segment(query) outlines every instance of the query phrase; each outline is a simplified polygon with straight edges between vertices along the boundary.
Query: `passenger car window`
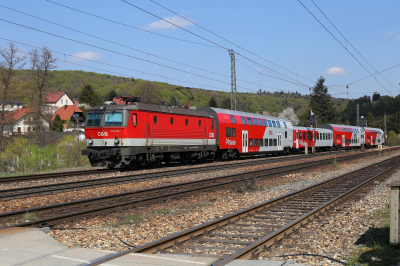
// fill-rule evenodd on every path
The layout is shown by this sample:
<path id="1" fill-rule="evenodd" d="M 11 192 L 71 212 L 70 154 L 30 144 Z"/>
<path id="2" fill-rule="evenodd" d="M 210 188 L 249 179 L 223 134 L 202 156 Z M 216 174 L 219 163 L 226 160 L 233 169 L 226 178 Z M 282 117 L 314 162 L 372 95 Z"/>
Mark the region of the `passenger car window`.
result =
<path id="1" fill-rule="evenodd" d="M 232 128 L 232 137 L 236 137 L 236 128 Z"/>
<path id="2" fill-rule="evenodd" d="M 248 123 L 249 125 L 253 125 L 252 120 L 251 118 L 247 118 Z"/>
<path id="3" fill-rule="evenodd" d="M 231 137 L 231 128 L 228 128 L 227 126 L 226 131 L 226 137 Z"/>
<path id="4" fill-rule="evenodd" d="M 258 125 L 260 126 L 264 125 L 263 124 L 261 119 L 257 119 L 258 121 Z"/>
<path id="5" fill-rule="evenodd" d="M 268 123 L 269 127 L 273 127 L 271 120 L 268 120 Z"/>
<path id="6" fill-rule="evenodd" d="M 211 123 L 211 129 L 214 130 L 214 120 L 212 120 Z"/>
<path id="7" fill-rule="evenodd" d="M 253 140 L 251 137 L 249 140 L 249 147 L 253 147 Z"/>
<path id="8" fill-rule="evenodd" d="M 281 128 L 280 122 L 278 121 L 276 121 L 276 123 L 279 129 L 280 128 Z"/>
<path id="9" fill-rule="evenodd" d="M 256 139 L 258 138 L 254 139 L 254 146 L 257 147 L 258 147 L 258 139 Z"/>
<path id="10" fill-rule="evenodd" d="M 287 128 L 287 126 L 285 122 L 283 122 L 284 127 Z"/>
<path id="11" fill-rule="evenodd" d="M 260 141 L 260 147 L 263 147 L 263 139 L 258 140 Z"/>
<path id="12" fill-rule="evenodd" d="M 258 123 L 256 118 L 252 118 L 253 122 L 254 125 L 257 126 L 258 126 Z"/>
<path id="13" fill-rule="evenodd" d="M 266 120 L 265 119 L 261 120 L 263 121 L 263 125 L 266 127 L 268 127 L 268 124 Z"/>
<path id="14" fill-rule="evenodd" d="M 247 125 L 247 122 L 245 118 L 244 117 L 240 117 L 243 125 Z"/>
<path id="15" fill-rule="evenodd" d="M 273 127 L 276 127 L 276 122 L 274 121 L 272 121 Z"/>
<path id="16" fill-rule="evenodd" d="M 233 124 L 236 124 L 235 117 L 232 115 L 230 115 L 231 121 Z"/>
<path id="17" fill-rule="evenodd" d="M 114 112 L 106 112 L 104 118 L 104 124 L 105 126 L 114 125 L 122 125 L 123 119 L 122 121 L 123 115 L 122 117 L 122 112 L 118 112 L 112 111 Z"/>

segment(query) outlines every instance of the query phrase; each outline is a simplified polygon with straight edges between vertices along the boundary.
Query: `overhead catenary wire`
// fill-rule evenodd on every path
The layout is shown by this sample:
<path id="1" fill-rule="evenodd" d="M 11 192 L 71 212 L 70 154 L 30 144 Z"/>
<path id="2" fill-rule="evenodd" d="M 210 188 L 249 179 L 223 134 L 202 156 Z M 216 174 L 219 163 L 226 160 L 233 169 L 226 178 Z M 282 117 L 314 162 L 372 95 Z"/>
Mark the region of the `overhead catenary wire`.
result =
<path id="1" fill-rule="evenodd" d="M 219 35 L 213 32 L 198 24 L 187 18 L 160 4 L 153 0 L 150 0 L 150 1 L 180 17 L 190 22 L 204 30 L 210 33 L 235 46 L 236 47 L 240 48 L 245 51 L 276 66 L 304 79 L 308 80 L 312 82 L 316 82 L 296 73 L 285 68 L 262 57 L 246 49 L 239 45 L 234 43 Z M 240 51 L 236 52 L 239 53 L 239 52 Z"/>
<path id="2" fill-rule="evenodd" d="M 351 53 L 333 34 L 324 26 L 322 22 L 320 22 L 312 12 L 299 0 L 298 1 L 308 12 L 328 33 L 347 51 L 364 69 L 365 70 L 371 75 L 372 75 L 370 71 Z M 393 94 L 389 92 L 387 88 L 378 80 L 374 77 L 375 79 L 380 85 L 382 87 L 393 96 Z"/>
<path id="3" fill-rule="evenodd" d="M 38 17 L 30 14 L 13 9 L 2 5 L 0 5 L 0 7 L 1 7 L 20 13 L 48 23 L 56 25 L 67 29 L 73 31 L 92 37 L 98 39 L 123 47 L 129 49 L 142 53 L 148 56 L 152 56 L 158 58 L 178 64 L 193 68 L 199 70 L 213 74 L 228 78 L 230 78 L 230 76 L 225 75 L 204 69 L 184 63 L 173 60 L 160 56 L 144 51 L 122 44 L 88 33 L 69 27 Z M 257 83 L 256 83 L 241 79 L 236 80 L 241 81 L 249 84 L 258 85 Z M 263 87 L 267 88 L 278 89 L 276 88 L 264 85 L 262 85 Z"/>
<path id="4" fill-rule="evenodd" d="M 367 60 L 350 42 L 348 40 L 339 30 L 325 14 L 313 0 L 311 0 L 313 3 L 317 8 L 324 16 L 330 23 L 339 33 L 352 48 L 357 52 L 370 67 L 375 71 L 375 75 L 379 74 L 377 72 L 377 71 Z M 391 85 L 397 89 L 400 90 L 400 88 L 398 88 L 395 86 L 382 75 L 380 73 L 379 75 L 384 79 Z"/>
<path id="5" fill-rule="evenodd" d="M 158 33 L 150 31 L 140 28 L 136 27 L 123 23 L 113 20 L 109 19 L 84 11 L 61 4 L 50 0 L 46 0 L 47 2 L 72 10 L 100 19 L 110 22 L 127 27 L 152 34 L 176 40 L 193 44 L 197 45 L 204 46 L 221 49 L 221 47 L 215 46 L 212 45 L 199 43 L 178 38 Z"/>

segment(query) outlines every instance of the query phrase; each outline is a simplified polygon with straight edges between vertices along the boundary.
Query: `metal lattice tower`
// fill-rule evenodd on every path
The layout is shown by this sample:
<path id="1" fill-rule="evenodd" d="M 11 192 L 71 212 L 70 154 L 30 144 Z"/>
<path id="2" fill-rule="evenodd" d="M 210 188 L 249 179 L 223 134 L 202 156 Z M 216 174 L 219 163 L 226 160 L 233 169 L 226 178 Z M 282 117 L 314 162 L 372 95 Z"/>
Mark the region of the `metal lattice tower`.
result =
<path id="1" fill-rule="evenodd" d="M 385 139 L 387 134 L 386 121 L 386 114 L 384 114 L 384 131 Z"/>
<path id="2" fill-rule="evenodd" d="M 236 79 L 235 60 L 235 55 L 233 49 L 229 51 L 229 52 L 231 59 L 231 110 L 237 110 L 237 101 L 236 92 L 237 94 L 236 87 Z"/>
<path id="3" fill-rule="evenodd" d="M 357 102 L 356 113 L 356 126 L 360 126 L 360 125 L 359 116 L 360 118 L 359 113 L 359 105 Z"/>

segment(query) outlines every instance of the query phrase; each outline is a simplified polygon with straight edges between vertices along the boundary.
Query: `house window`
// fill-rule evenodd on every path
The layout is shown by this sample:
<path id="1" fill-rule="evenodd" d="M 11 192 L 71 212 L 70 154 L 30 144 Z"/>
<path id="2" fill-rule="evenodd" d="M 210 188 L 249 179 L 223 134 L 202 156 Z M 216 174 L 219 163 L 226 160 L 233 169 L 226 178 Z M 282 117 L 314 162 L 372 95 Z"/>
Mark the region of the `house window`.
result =
<path id="1" fill-rule="evenodd" d="M 63 104 L 63 99 L 61 99 L 61 104 Z"/>
<path id="2" fill-rule="evenodd" d="M 68 100 L 66 100 L 66 105 L 68 105 Z"/>

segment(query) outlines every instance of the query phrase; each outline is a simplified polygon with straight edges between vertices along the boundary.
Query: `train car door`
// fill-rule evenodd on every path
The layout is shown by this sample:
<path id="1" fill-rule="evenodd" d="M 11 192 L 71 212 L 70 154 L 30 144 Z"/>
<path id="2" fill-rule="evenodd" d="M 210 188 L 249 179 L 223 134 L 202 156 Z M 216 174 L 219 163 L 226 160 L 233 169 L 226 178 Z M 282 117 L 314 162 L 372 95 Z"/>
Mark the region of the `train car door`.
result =
<path id="1" fill-rule="evenodd" d="M 203 127 L 203 145 L 208 145 L 208 139 L 209 135 L 208 134 L 208 127 Z"/>
<path id="2" fill-rule="evenodd" d="M 248 131 L 246 130 L 242 130 L 242 153 L 244 153 L 248 152 Z"/>
<path id="3" fill-rule="evenodd" d="M 342 147 L 345 147 L 345 136 L 343 133 L 342 138 Z"/>
<path id="4" fill-rule="evenodd" d="M 146 146 L 152 146 L 153 144 L 153 140 L 152 127 L 152 123 L 145 123 L 146 129 Z"/>
<path id="5" fill-rule="evenodd" d="M 282 138 L 282 133 L 277 133 L 277 148 L 278 150 L 282 150 L 282 141 L 281 136 Z"/>
<path id="6" fill-rule="evenodd" d="M 296 137 L 295 135 L 296 139 L 296 147 L 294 148 L 299 148 L 299 141 L 298 136 L 299 134 L 297 129 L 296 132 Z"/>
<path id="7" fill-rule="evenodd" d="M 372 147 L 373 144 L 374 146 L 373 142 L 373 138 L 372 133 L 370 137 L 371 137 L 371 143 L 370 141 Z"/>

